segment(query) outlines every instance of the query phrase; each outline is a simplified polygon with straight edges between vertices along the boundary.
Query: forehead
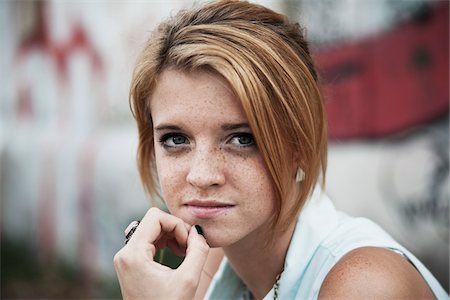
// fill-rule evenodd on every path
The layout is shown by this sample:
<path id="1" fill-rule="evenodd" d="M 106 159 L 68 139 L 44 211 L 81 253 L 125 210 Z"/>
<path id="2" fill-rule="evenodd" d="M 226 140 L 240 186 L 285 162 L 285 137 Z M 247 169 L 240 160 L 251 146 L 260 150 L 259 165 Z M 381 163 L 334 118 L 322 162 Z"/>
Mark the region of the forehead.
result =
<path id="1" fill-rule="evenodd" d="M 206 120 L 218 120 L 227 119 L 227 122 L 241 122 L 247 119 L 245 115 L 240 102 L 234 94 L 227 81 L 220 76 L 209 71 L 184 72 L 177 70 L 170 69 L 164 71 L 159 77 L 156 83 L 155 89 L 150 100 L 150 106 L 153 123 L 173 121 L 182 119 L 191 122 L 206 122 Z"/>

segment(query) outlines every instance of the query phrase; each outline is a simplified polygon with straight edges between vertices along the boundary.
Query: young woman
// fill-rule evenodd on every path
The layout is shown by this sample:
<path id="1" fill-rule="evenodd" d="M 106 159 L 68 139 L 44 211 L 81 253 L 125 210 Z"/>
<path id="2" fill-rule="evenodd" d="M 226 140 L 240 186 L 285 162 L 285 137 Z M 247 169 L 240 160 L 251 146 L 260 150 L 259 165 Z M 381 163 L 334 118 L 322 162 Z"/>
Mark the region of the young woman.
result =
<path id="1" fill-rule="evenodd" d="M 376 225 L 365 219 L 349 217 L 337 211 L 322 190 L 326 167 L 327 141 L 325 114 L 316 72 L 300 27 L 288 21 L 285 17 L 261 6 L 239 1 L 218 1 L 182 12 L 160 25 L 148 41 L 136 66 L 132 82 L 130 100 L 139 131 L 139 170 L 146 189 L 154 196 L 158 195 L 164 200 L 171 214 L 152 207 L 140 222 L 132 224 L 127 230 L 127 244 L 115 255 L 115 265 L 124 299 L 187 299 L 198 298 L 225 299 L 406 298 L 448 298 L 437 281 L 416 258 Z M 154 261 L 155 252 L 165 246 L 186 257 L 178 269 L 173 270 Z"/>

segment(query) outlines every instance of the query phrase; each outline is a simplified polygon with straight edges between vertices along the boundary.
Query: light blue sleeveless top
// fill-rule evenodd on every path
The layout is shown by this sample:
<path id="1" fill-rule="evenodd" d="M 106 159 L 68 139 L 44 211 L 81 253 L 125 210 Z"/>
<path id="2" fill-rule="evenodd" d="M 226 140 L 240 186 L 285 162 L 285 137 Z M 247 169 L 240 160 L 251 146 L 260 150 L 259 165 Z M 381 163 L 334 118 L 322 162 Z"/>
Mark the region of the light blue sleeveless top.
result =
<path id="1" fill-rule="evenodd" d="M 382 229 L 370 220 L 363 218 L 353 218 L 336 210 L 329 198 L 322 191 L 318 186 L 303 209 L 296 226 L 286 257 L 284 270 L 279 281 L 278 299 L 317 299 L 321 285 L 330 270 L 345 254 L 354 249 L 367 246 L 389 248 L 406 256 L 421 274 L 431 288 L 437 299 L 450 299 L 448 295 L 431 273 L 415 256 L 395 241 Z M 225 256 L 209 287 L 205 299 L 242 299 L 247 290 L 244 284 L 236 274 Z M 263 299 L 273 299 L 274 290 L 272 289 Z"/>

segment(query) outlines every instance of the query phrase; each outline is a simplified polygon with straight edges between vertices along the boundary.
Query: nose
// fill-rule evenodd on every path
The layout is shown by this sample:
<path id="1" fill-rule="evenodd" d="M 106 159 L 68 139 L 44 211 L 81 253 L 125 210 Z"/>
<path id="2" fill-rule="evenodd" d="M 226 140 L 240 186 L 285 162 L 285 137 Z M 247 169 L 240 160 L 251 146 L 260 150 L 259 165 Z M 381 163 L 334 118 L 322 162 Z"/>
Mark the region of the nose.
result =
<path id="1" fill-rule="evenodd" d="M 199 189 L 205 190 L 215 186 L 222 186 L 225 182 L 225 178 L 224 169 L 225 161 L 222 153 L 220 153 L 220 149 L 205 148 L 207 149 L 200 149 L 194 150 L 195 152 L 192 159 L 190 163 L 190 168 L 186 178 L 187 182 L 193 186 Z"/>

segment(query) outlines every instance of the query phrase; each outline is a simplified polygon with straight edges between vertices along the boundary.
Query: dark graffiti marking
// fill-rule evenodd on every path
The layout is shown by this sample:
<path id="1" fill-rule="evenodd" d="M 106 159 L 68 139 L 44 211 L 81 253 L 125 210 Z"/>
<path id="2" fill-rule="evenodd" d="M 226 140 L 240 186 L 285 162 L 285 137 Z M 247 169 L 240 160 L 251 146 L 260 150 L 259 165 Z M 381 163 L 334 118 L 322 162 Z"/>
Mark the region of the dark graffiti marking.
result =
<path id="1" fill-rule="evenodd" d="M 426 221 L 431 223 L 435 229 L 437 234 L 444 240 L 449 240 L 449 127 L 449 120 L 448 117 L 443 120 L 422 128 L 403 137 L 400 137 L 387 142 L 388 146 L 397 148 L 396 154 L 386 160 L 386 164 L 383 166 L 380 179 L 382 195 L 388 206 L 394 209 L 407 226 L 418 226 L 421 222 Z M 400 168 L 405 165 L 405 161 L 401 164 L 402 159 L 409 159 L 402 154 L 417 150 L 413 148 L 418 146 L 416 142 L 419 138 L 426 143 L 419 144 L 422 152 L 428 151 L 426 162 L 420 162 L 427 168 L 418 169 L 415 171 L 424 173 L 421 177 L 423 181 L 419 182 L 411 182 L 406 185 L 397 184 L 402 178 L 395 177 L 395 174 L 402 174 Z M 404 188 L 410 188 L 416 191 L 412 194 L 405 193 Z M 412 160 L 406 164 L 416 164 L 420 163 Z"/>

